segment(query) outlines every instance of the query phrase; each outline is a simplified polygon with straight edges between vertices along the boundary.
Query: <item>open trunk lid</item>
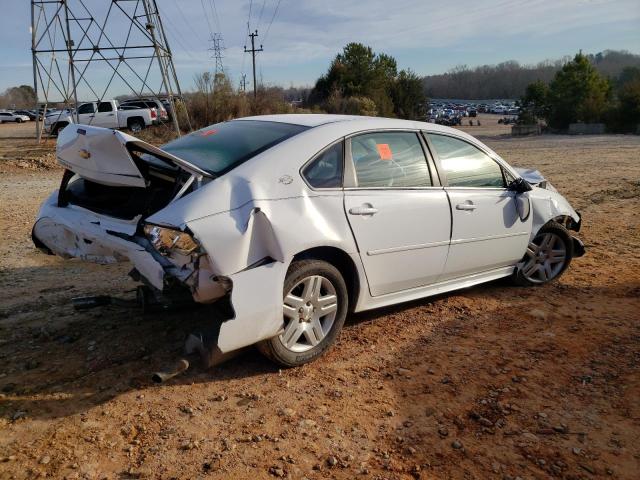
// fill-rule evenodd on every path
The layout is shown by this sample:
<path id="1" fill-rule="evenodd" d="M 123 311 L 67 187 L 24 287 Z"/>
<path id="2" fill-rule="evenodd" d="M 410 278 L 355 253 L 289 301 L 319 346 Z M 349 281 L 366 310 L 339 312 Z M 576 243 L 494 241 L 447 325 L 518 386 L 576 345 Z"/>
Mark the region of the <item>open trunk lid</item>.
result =
<path id="1" fill-rule="evenodd" d="M 147 183 L 131 154 L 131 149 L 150 154 L 170 164 L 178 167 L 194 175 L 202 177 L 211 177 L 209 173 L 192 164 L 158 148 L 120 131 L 98 127 L 72 124 L 60 132 L 57 143 L 57 158 L 61 165 L 88 180 L 108 186 L 124 186 L 145 188 Z"/>

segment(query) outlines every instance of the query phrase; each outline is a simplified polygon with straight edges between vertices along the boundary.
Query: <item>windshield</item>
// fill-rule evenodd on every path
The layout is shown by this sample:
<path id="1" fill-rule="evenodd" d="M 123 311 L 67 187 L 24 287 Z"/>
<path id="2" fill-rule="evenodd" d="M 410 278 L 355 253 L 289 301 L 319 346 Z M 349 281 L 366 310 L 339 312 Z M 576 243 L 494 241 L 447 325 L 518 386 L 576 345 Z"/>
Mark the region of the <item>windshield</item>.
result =
<path id="1" fill-rule="evenodd" d="M 224 174 L 242 163 L 262 152 L 309 128 L 304 126 L 277 122 L 250 120 L 238 120 L 216 124 L 197 131 L 168 143 L 160 148 L 200 168 L 217 176 Z M 153 163 L 158 162 L 152 155 L 142 155 L 143 160 Z"/>

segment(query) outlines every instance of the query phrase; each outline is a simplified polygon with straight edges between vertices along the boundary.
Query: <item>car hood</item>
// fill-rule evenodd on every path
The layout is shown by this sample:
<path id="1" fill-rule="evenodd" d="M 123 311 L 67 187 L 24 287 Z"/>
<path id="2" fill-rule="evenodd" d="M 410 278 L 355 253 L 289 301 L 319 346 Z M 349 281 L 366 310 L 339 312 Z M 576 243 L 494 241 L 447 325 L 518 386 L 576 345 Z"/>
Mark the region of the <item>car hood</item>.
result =
<path id="1" fill-rule="evenodd" d="M 550 190 L 555 192 L 556 190 L 546 179 L 538 170 L 526 168 L 520 168 L 514 167 L 514 170 L 524 179 L 530 184 L 544 189 Z"/>

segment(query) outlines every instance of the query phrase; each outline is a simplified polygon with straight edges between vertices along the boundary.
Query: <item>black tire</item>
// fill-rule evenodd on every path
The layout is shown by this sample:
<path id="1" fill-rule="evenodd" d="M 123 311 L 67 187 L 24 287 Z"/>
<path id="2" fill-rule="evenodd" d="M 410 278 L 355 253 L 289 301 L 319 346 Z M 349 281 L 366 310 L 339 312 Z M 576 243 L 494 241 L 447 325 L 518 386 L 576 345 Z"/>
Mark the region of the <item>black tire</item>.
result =
<path id="1" fill-rule="evenodd" d="M 294 261 L 291 265 L 286 276 L 283 289 L 283 298 L 305 279 L 311 276 L 320 276 L 329 281 L 334 289 L 337 300 L 337 311 L 332 325 L 326 335 L 318 344 L 303 352 L 292 351 L 284 345 L 281 335 L 263 341 L 257 344 L 258 350 L 269 359 L 285 367 L 296 367 L 312 361 L 319 357 L 334 344 L 344 324 L 348 310 L 349 297 L 344 279 L 337 268 L 327 262 L 320 260 L 311 259 L 307 260 Z"/>
<path id="2" fill-rule="evenodd" d="M 570 234 L 566 228 L 555 221 L 551 221 L 544 225 L 538 232 L 531 243 L 529 244 L 528 249 L 532 247 L 532 244 L 539 244 L 544 235 L 550 234 L 558 238 L 563 244 L 565 252 L 564 260 L 556 271 L 546 279 L 542 278 L 532 278 L 532 275 L 525 275 L 527 264 L 532 265 L 532 254 L 526 253 L 522 261 L 516 269 L 513 275 L 513 280 L 516 285 L 523 286 L 535 286 L 547 284 L 559 278 L 569 266 L 573 257 L 573 240 Z"/>
<path id="3" fill-rule="evenodd" d="M 17 118 L 19 119 L 16 119 L 17 123 L 23 123 L 23 120 L 21 118 Z"/>
<path id="4" fill-rule="evenodd" d="M 129 121 L 128 126 L 129 130 L 135 133 L 139 132 L 145 128 L 145 125 L 143 121 L 138 119 L 133 119 Z"/>
<path id="5" fill-rule="evenodd" d="M 67 123 L 56 123 L 51 132 L 53 136 L 58 136 L 61 131 L 69 124 Z"/>

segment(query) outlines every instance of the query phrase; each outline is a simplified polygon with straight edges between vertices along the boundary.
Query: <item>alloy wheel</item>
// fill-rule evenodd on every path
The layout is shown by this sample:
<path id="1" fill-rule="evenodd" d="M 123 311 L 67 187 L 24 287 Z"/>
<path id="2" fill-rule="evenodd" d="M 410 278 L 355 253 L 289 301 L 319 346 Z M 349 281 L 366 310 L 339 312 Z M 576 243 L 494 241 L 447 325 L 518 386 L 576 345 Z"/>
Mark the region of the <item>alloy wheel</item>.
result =
<path id="1" fill-rule="evenodd" d="M 326 277 L 319 275 L 311 275 L 300 280 L 284 297 L 283 304 L 284 328 L 279 338 L 284 347 L 293 352 L 305 352 L 315 347 L 328 335 L 334 323 L 338 309 L 338 299 L 334 285 Z"/>
<path id="2" fill-rule="evenodd" d="M 528 246 L 521 272 L 526 279 L 533 283 L 544 283 L 550 281 L 561 273 L 567 260 L 567 249 L 564 241 L 560 236 L 550 232 L 546 232 L 537 235 Z"/>

